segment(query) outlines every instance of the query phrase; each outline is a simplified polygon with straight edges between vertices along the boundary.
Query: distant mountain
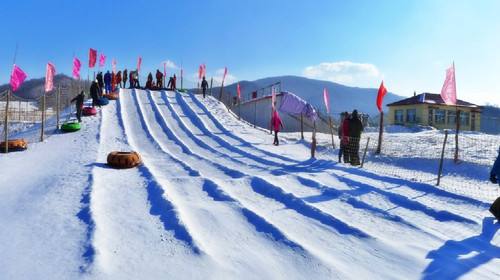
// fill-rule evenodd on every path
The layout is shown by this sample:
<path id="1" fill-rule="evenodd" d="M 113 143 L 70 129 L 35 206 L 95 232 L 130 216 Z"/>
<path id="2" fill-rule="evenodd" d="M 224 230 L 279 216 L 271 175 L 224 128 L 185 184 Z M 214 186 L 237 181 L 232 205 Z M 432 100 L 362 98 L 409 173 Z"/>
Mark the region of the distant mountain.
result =
<path id="1" fill-rule="evenodd" d="M 499 107 L 491 106 L 483 106 L 481 116 L 481 131 L 486 133 L 499 134 L 500 134 L 500 109 Z"/>
<path id="2" fill-rule="evenodd" d="M 361 112 L 366 113 L 373 117 L 379 113 L 375 105 L 378 89 L 372 88 L 367 88 L 351 87 L 332 82 L 317 80 L 296 76 L 280 76 L 276 77 L 265 78 L 253 81 L 240 81 L 240 85 L 244 100 L 251 98 L 251 92 L 255 91 L 261 88 L 266 87 L 277 82 L 281 82 L 281 90 L 291 92 L 303 98 L 321 111 L 325 111 L 323 99 L 323 89 L 326 87 L 330 95 L 331 111 L 335 114 L 345 111 L 352 111 L 354 108 Z M 388 92 L 384 99 L 384 105 L 390 103 L 403 99 L 404 97 Z M 225 92 L 228 91 L 234 95 L 236 92 L 236 84 L 232 84 L 225 87 Z M 221 88 L 214 88 L 212 93 L 217 94 Z M 271 94 L 268 88 L 266 94 Z M 260 97 L 263 92 L 259 92 Z"/>

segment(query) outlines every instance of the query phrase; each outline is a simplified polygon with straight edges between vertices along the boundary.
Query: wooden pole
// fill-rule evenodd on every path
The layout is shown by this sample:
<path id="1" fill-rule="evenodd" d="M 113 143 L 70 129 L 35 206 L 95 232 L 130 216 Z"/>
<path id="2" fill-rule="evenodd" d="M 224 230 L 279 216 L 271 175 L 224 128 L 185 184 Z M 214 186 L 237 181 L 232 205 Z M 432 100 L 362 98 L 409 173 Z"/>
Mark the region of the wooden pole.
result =
<path id="1" fill-rule="evenodd" d="M 213 81 L 213 77 L 211 78 L 210 87 L 210 96 L 212 96 L 212 91 Z"/>
<path id="2" fill-rule="evenodd" d="M 457 163 L 459 159 L 459 141 L 458 137 L 460 128 L 460 116 L 461 112 L 457 107 L 456 114 L 456 126 L 455 143 L 455 147 L 454 162 Z"/>
<path id="3" fill-rule="evenodd" d="M 439 166 L 438 173 L 437 184 L 435 185 L 439 186 L 440 184 L 440 180 L 442 172 L 443 166 L 444 156 L 445 148 L 448 136 L 448 132 L 449 131 L 445 130 L 445 136 L 442 148 L 442 151 Z"/>
<path id="4" fill-rule="evenodd" d="M 364 168 L 363 167 L 365 161 L 367 150 L 369 146 L 370 139 L 368 136 L 367 141 L 364 151 L 361 164 L 360 167 L 360 168 Z"/>
<path id="5" fill-rule="evenodd" d="M 242 119 L 241 118 L 241 102 L 239 97 L 238 99 L 238 120 Z"/>
<path id="6" fill-rule="evenodd" d="M 302 112 L 300 117 L 301 133 L 301 139 L 304 140 L 304 125 L 303 120 L 303 116 Z"/>
<path id="7" fill-rule="evenodd" d="M 10 89 L 9 87 L 7 94 L 6 105 L 5 110 L 4 129 L 4 135 L 5 149 L 5 153 L 8 153 L 8 113 L 10 97 Z"/>
<path id="8" fill-rule="evenodd" d="M 313 124 L 312 143 L 311 141 L 311 158 L 315 158 L 316 144 L 317 146 L 316 137 L 316 121 L 314 121 Z"/>
<path id="9" fill-rule="evenodd" d="M 383 112 L 380 113 L 379 130 L 378 144 L 377 147 L 376 154 L 380 154 L 381 152 L 382 143 L 383 139 Z"/>
<path id="10" fill-rule="evenodd" d="M 335 149 L 334 134 L 332 120 L 331 116 L 329 114 L 329 123 L 331 134 L 332 145 L 333 149 Z"/>
<path id="11" fill-rule="evenodd" d="M 60 127 L 60 98 L 61 86 L 58 86 L 58 88 L 56 98 L 56 128 L 59 129 Z"/>
<path id="12" fill-rule="evenodd" d="M 44 132 L 45 120 L 46 102 L 46 96 L 45 91 L 42 95 L 42 115 L 41 130 L 41 134 L 40 141 L 43 142 L 44 140 Z"/>
<path id="13" fill-rule="evenodd" d="M 223 92 L 224 82 L 222 82 L 220 90 L 219 99 L 220 102 L 222 99 Z"/>

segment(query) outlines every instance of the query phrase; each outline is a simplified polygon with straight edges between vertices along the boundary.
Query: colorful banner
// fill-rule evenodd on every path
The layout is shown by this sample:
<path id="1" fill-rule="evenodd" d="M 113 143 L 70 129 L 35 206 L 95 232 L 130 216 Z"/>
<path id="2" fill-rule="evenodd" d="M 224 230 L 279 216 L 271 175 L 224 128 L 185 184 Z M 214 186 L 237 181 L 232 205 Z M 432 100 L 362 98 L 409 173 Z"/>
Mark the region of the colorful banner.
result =
<path id="1" fill-rule="evenodd" d="M 241 84 L 237 83 L 237 95 L 239 100 L 241 100 L 241 90 L 240 85 Z"/>
<path id="2" fill-rule="evenodd" d="M 74 79 L 80 79 L 80 72 L 81 64 L 80 60 L 75 57 L 73 61 L 73 68 L 72 75 Z"/>
<path id="3" fill-rule="evenodd" d="M 89 68 L 91 68 L 95 67 L 96 62 L 97 58 L 97 50 L 90 48 L 89 53 Z"/>
<path id="4" fill-rule="evenodd" d="M 203 75 L 203 65 L 201 65 L 199 66 L 198 77 L 199 75 L 199 80 L 201 80 Z"/>
<path id="5" fill-rule="evenodd" d="M 323 97 L 326 109 L 328 116 L 330 113 L 330 102 L 328 90 L 325 88 L 324 87 L 323 96 Z"/>
<path id="6" fill-rule="evenodd" d="M 13 92 L 17 91 L 22 84 L 26 78 L 27 76 L 18 66 L 14 64 L 13 69 L 11 75 L 10 82 L 11 88 Z"/>
<path id="7" fill-rule="evenodd" d="M 446 70 L 446 77 L 441 92 L 441 97 L 446 104 L 449 105 L 456 105 L 457 100 L 456 95 L 456 88 L 455 71 L 454 62 L 451 67 Z"/>
<path id="8" fill-rule="evenodd" d="M 99 62 L 99 67 L 104 67 L 105 65 L 106 56 L 105 55 L 101 53 L 100 55 Z"/>
<path id="9" fill-rule="evenodd" d="M 380 112 L 384 111 L 382 109 L 382 107 L 383 99 L 387 92 L 387 90 L 384 85 L 383 80 L 379 88 L 377 98 L 376 104 L 379 111 Z"/>
<path id="10" fill-rule="evenodd" d="M 140 72 L 140 70 L 142 62 L 142 58 L 140 55 L 138 58 L 137 67 L 137 71 Z"/>
<path id="11" fill-rule="evenodd" d="M 54 84 L 53 82 L 56 70 L 54 65 L 53 64 L 49 62 L 46 67 L 45 87 L 45 92 L 49 92 L 53 90 L 54 86 Z"/>

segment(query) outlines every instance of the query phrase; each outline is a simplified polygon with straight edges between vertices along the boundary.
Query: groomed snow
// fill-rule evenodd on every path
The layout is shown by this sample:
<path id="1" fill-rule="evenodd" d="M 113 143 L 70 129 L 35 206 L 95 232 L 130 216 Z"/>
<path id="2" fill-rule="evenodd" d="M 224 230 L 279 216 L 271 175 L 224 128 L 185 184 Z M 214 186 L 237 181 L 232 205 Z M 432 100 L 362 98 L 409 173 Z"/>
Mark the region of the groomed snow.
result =
<path id="1" fill-rule="evenodd" d="M 356 279 L 500 279 L 500 226 L 488 213 L 489 202 L 480 198 L 373 172 L 371 168 L 361 169 L 336 163 L 336 156 L 323 152 L 318 159 L 312 161 L 307 145 L 294 134 L 284 135 L 280 146 L 274 146 L 268 131 L 256 129 L 240 121 L 215 99 L 174 92 L 134 90 L 120 90 L 120 99 L 101 109 L 96 117 L 85 117 L 82 131 L 68 134 L 54 134 L 43 142 L 30 144 L 28 151 L 0 155 L 0 251 L 0 279 Z M 135 150 L 141 154 L 144 164 L 138 168 L 123 170 L 110 169 L 105 163 L 108 152 L 115 150 Z M 36 129 L 22 133 L 23 137 L 40 133 Z"/>

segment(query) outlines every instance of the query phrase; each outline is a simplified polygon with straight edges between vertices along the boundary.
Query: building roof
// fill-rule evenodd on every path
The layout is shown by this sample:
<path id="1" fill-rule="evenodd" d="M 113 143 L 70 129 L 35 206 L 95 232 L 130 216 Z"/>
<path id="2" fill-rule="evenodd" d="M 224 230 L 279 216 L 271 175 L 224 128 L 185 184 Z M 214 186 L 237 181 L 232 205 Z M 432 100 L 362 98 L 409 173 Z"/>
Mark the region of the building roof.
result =
<path id="1" fill-rule="evenodd" d="M 421 93 L 421 94 L 395 102 L 386 105 L 389 106 L 411 105 L 420 104 L 446 105 L 442 98 L 441 98 L 440 94 L 426 93 Z M 481 109 L 478 105 L 461 100 L 457 99 L 457 106 L 462 107 L 476 108 Z M 450 105 L 453 106 L 455 105 Z"/>

